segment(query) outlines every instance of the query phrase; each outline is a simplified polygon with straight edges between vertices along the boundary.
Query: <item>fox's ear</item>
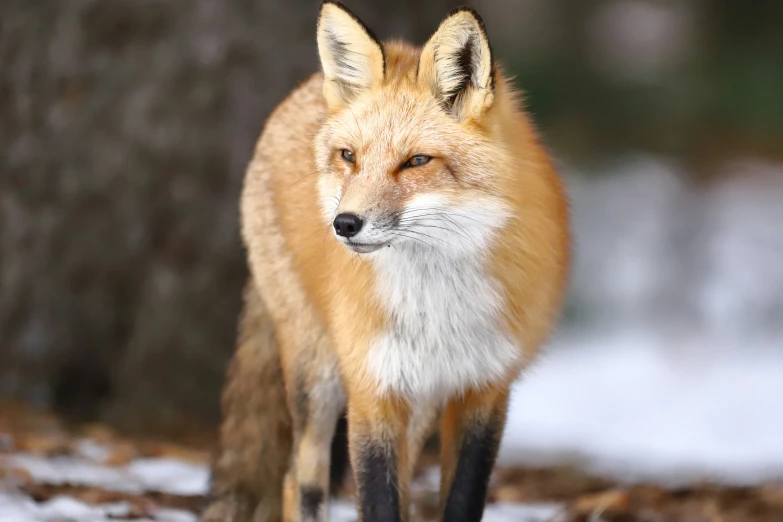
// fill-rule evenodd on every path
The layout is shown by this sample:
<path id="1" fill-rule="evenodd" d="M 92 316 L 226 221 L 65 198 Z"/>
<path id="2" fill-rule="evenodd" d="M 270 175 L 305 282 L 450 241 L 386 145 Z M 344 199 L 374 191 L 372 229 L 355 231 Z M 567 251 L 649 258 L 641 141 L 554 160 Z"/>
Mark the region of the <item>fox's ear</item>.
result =
<path id="1" fill-rule="evenodd" d="M 491 106 L 494 98 L 494 65 L 491 48 L 481 17 L 471 8 L 463 7 L 452 11 L 443 21 L 437 30 L 423 48 L 419 64 L 419 81 L 428 85 L 446 110 L 460 120 L 470 117 L 478 117 Z"/>
<path id="2" fill-rule="evenodd" d="M 345 105 L 362 92 L 377 86 L 383 81 L 385 69 L 385 57 L 382 45 L 368 28 L 339 2 L 335 0 L 324 0 L 321 6 L 317 29 L 317 41 L 320 59 L 324 77 L 324 96 L 329 107 L 335 109 Z"/>

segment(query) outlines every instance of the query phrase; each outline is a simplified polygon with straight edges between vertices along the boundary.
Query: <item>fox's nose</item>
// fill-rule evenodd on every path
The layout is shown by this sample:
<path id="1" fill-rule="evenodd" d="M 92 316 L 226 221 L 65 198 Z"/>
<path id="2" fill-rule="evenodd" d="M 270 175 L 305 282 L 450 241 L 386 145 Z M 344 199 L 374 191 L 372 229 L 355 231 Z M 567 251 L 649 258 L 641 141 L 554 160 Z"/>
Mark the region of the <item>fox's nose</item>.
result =
<path id="1" fill-rule="evenodd" d="M 363 220 L 356 215 L 351 213 L 341 213 L 335 217 L 333 224 L 336 233 L 341 236 L 348 238 L 352 237 L 359 233 L 363 225 Z"/>

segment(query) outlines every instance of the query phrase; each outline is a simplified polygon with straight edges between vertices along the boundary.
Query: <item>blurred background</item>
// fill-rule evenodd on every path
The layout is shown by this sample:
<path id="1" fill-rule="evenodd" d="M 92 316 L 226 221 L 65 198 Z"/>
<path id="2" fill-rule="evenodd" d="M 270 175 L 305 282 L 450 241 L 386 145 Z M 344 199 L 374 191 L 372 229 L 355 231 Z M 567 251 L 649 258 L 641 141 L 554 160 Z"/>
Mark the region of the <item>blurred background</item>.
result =
<path id="1" fill-rule="evenodd" d="M 550 352 L 518 389 L 501 457 L 510 461 L 574 457 L 615 471 L 712 473 L 745 481 L 783 471 L 783 205 L 783 5 L 777 1 L 698 0 L 477 0 L 470 3 L 483 15 L 497 56 L 524 91 L 526 103 L 567 180 L 573 202 L 576 263 L 567 310 Z M 232 353 L 246 267 L 238 233 L 237 202 L 245 167 L 267 114 L 288 91 L 318 68 L 314 37 L 318 0 L 78 0 L 56 1 L 4 0 L 0 5 L 0 396 L 51 409 L 73 421 L 103 421 L 133 433 L 171 436 L 194 430 L 215 431 L 226 364 Z M 444 0 L 348 1 L 349 6 L 383 38 L 404 37 L 422 44 L 449 9 L 464 2 Z"/>

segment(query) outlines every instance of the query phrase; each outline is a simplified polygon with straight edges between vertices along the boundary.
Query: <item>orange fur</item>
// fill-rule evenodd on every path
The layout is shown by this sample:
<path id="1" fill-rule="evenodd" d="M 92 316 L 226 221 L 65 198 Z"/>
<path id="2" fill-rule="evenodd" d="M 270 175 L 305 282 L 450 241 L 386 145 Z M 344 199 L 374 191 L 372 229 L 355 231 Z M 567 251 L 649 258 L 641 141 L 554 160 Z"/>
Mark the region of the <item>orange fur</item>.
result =
<path id="1" fill-rule="evenodd" d="M 482 62 L 476 71 L 492 66 L 490 81 L 467 88 L 447 111 L 436 90 L 440 65 L 435 38 L 423 51 L 403 42 L 387 42 L 378 54 L 371 39 L 348 19 L 339 20 L 362 49 L 370 49 L 367 84 L 340 83 L 348 80 L 314 75 L 292 93 L 270 116 L 248 169 L 241 203 L 243 231 L 253 279 L 273 319 L 295 432 L 294 460 L 286 482 L 286 520 L 297 520 L 298 489 L 305 483 L 323 486 L 328 477 L 321 451 L 332 435 L 329 404 L 347 400 L 353 460 L 364 441 L 380 441 L 395 450 L 403 518 L 407 517 L 407 484 L 429 423 L 407 433 L 413 398 L 379 391 L 377 377 L 368 367 L 368 352 L 393 323 L 372 254 L 355 254 L 337 240 L 322 207 L 325 192 L 340 194 L 333 212 L 361 212 L 379 208 L 387 213 L 400 212 L 421 194 L 433 194 L 454 205 L 476 201 L 498 201 L 508 218 L 486 247 L 486 278 L 502 297 L 497 331 L 513 340 L 520 356 L 481 388 L 467 386 L 448 397 L 442 424 L 444 491 L 448 489 L 455 468 L 463 425 L 492 414 L 503 420 L 509 387 L 534 357 L 556 322 L 567 280 L 570 242 L 567 202 L 563 187 L 512 87 L 497 65 Z M 401 168 L 410 155 L 425 154 L 433 159 L 417 168 Z M 463 29 L 443 23 L 435 37 Z M 356 155 L 354 164 L 342 159 L 340 149 L 348 149 Z M 460 12 L 451 17 L 475 25 L 468 15 Z M 334 61 L 325 71 L 339 70 L 339 61 Z M 372 62 L 384 56 L 384 68 Z M 334 10 L 329 16 L 340 18 L 343 14 Z M 329 2 L 323 9 L 340 9 Z"/>

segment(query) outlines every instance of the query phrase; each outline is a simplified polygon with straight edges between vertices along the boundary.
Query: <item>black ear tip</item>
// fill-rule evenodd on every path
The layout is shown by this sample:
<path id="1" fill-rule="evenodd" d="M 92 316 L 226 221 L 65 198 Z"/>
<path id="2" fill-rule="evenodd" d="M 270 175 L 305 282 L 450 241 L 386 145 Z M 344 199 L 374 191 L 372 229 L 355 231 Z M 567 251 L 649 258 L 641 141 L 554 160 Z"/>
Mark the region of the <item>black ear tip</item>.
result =
<path id="1" fill-rule="evenodd" d="M 361 26 L 369 38 L 371 38 L 381 49 L 384 54 L 385 59 L 385 52 L 382 43 L 374 32 L 355 14 L 349 9 L 339 0 L 322 0 L 320 13 L 321 13 L 326 5 L 332 5 L 338 8 L 351 17 L 355 22 Z M 320 25 L 320 15 L 319 16 L 319 27 Z"/>
<path id="2" fill-rule="evenodd" d="M 453 16 L 462 13 L 467 13 L 471 15 L 477 23 L 480 30 L 489 47 L 493 70 L 494 70 L 494 58 L 490 41 L 488 36 L 483 18 L 480 15 L 473 7 L 467 6 L 460 6 L 450 11 L 444 20 L 447 20 Z"/>
<path id="3" fill-rule="evenodd" d="M 332 5 L 352 15 L 351 11 L 339 0 L 322 0 L 321 4 L 319 8 L 319 12 L 322 12 L 324 8 L 328 5 Z"/>
<path id="4" fill-rule="evenodd" d="M 469 14 L 474 17 L 482 29 L 484 31 L 484 22 L 481 16 L 476 9 L 470 6 L 460 6 L 453 9 L 448 13 L 446 17 L 447 19 L 457 14 L 465 12 Z M 323 1 L 329 1 L 325 0 Z"/>

